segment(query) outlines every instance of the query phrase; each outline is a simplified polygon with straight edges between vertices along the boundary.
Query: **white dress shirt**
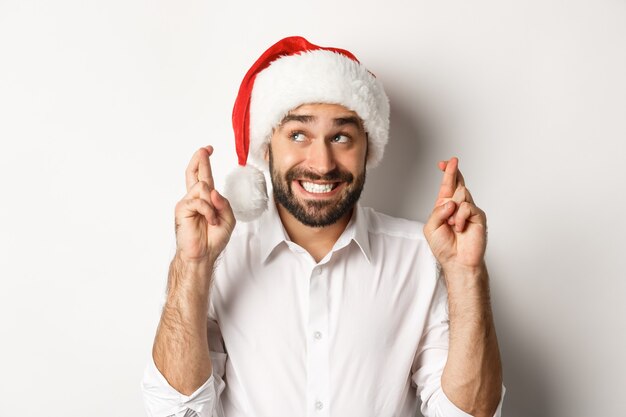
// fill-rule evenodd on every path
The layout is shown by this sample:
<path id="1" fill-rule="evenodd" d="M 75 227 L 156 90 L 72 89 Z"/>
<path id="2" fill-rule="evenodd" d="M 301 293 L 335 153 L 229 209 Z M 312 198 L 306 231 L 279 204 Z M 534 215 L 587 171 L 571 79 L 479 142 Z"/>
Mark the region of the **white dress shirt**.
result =
<path id="1" fill-rule="evenodd" d="M 149 416 L 253 417 L 367 417 L 414 417 L 421 398 L 421 412 L 428 417 L 468 417 L 446 397 L 441 388 L 441 375 L 447 358 L 449 326 L 446 289 L 422 230 L 424 224 L 390 217 L 357 205 L 349 224 L 330 252 L 318 263 L 301 247 L 289 240 L 274 205 L 270 202 L 270 209 L 256 222 L 238 224 L 226 249 L 216 265 L 209 309 L 209 346 L 213 369 L 211 377 L 190 396 L 182 395 L 169 385 L 150 360 L 141 386 Z M 502 400 L 495 415 L 500 416 Z"/>

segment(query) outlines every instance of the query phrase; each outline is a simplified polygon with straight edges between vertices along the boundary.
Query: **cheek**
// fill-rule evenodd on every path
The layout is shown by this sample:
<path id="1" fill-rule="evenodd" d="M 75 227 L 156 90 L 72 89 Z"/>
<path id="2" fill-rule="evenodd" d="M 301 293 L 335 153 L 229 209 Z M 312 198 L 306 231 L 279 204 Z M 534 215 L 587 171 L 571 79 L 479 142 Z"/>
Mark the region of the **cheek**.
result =
<path id="1" fill-rule="evenodd" d="M 355 145 L 345 153 L 344 161 L 354 170 L 359 171 L 365 167 L 366 163 L 367 156 L 368 150 L 368 146 L 367 137 L 359 137 L 356 141 Z"/>
<path id="2" fill-rule="evenodd" d="M 365 167 L 366 163 L 366 148 L 361 148 L 357 149 L 353 149 L 346 153 L 338 157 L 339 164 L 354 173 L 362 171 Z"/>
<path id="3" fill-rule="evenodd" d="M 288 145 L 277 143 L 272 143 L 272 154 L 274 169 L 280 172 L 285 172 L 301 163 L 304 159 L 298 149 L 290 149 Z"/>
<path id="4" fill-rule="evenodd" d="M 292 169 L 297 166 L 297 159 L 290 156 L 279 156 L 273 155 L 273 167 L 274 171 L 280 176 L 281 180 L 284 180 L 288 172 Z"/>

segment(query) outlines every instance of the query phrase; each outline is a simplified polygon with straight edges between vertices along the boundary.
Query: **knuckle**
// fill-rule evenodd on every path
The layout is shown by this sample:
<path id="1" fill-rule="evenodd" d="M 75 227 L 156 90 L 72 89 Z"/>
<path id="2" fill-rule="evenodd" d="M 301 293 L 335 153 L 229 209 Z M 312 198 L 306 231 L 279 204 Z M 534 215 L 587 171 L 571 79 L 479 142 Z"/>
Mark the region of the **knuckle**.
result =
<path id="1" fill-rule="evenodd" d="M 190 204 L 191 200 L 185 199 L 183 199 L 176 204 L 175 209 L 175 217 L 178 217 L 190 209 Z"/>
<path id="2" fill-rule="evenodd" d="M 206 181 L 202 180 L 201 179 L 195 186 L 197 191 L 201 193 L 206 193 L 210 192 L 210 188 L 211 189 L 209 185 Z"/>
<path id="3" fill-rule="evenodd" d="M 198 199 L 199 203 L 204 211 L 206 211 L 209 215 L 213 215 L 215 212 L 214 208 L 211 203 L 207 201 L 202 199 Z"/>
<path id="4" fill-rule="evenodd" d="M 204 202 L 200 200 L 197 203 L 197 209 L 196 211 L 201 213 L 203 214 L 210 213 L 210 207 Z"/>

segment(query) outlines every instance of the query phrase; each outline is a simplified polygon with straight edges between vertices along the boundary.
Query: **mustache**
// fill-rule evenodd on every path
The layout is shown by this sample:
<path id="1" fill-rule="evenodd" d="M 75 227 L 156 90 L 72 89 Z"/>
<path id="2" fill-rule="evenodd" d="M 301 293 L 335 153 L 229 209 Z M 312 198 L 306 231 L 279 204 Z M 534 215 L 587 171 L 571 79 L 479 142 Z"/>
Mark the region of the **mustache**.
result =
<path id="1" fill-rule="evenodd" d="M 286 179 L 289 183 L 294 180 L 299 179 L 303 179 L 315 181 L 340 182 L 352 183 L 354 180 L 354 175 L 349 172 L 340 170 L 336 168 L 323 175 L 317 174 L 316 173 L 299 168 L 293 168 L 288 170 L 285 176 Z"/>

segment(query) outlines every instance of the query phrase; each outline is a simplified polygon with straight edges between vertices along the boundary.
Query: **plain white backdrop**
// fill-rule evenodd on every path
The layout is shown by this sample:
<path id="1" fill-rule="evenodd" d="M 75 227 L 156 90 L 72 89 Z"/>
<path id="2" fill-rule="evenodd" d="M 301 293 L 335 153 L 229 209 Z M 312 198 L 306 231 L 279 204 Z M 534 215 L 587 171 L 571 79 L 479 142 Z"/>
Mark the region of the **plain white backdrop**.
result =
<path id="1" fill-rule="evenodd" d="M 218 186 L 236 161 L 229 115 L 239 83 L 251 63 L 272 43 L 285 36 L 299 34 L 318 44 L 342 47 L 353 51 L 384 83 L 391 99 L 391 138 L 383 164 L 369 173 L 363 203 L 394 215 L 425 221 L 433 205 L 440 177 L 435 161 L 456 155 L 476 202 L 487 212 L 490 228 L 488 254 L 494 307 L 507 388 L 503 414 L 510 417 L 626 416 L 626 302 L 625 220 L 626 190 L 626 2 L 621 0 L 439 1 L 249 2 L 168 1 L 0 0 L 0 416 L 141 416 L 144 412 L 138 387 L 159 317 L 168 265 L 174 249 L 173 209 L 184 193 L 184 169 L 192 153 L 201 145 L 215 145 L 213 164 Z"/>

